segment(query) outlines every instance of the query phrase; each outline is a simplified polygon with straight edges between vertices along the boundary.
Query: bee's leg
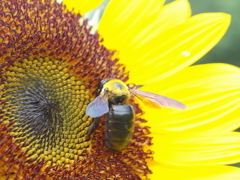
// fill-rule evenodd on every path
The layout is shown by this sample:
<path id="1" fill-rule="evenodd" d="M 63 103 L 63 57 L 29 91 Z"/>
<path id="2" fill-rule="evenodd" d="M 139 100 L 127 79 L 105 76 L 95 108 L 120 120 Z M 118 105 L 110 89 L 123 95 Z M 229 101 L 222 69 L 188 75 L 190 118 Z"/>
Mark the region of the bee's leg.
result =
<path id="1" fill-rule="evenodd" d="M 91 134 L 95 131 L 98 126 L 100 121 L 100 117 L 96 117 L 98 118 L 94 118 L 92 123 L 89 128 L 87 133 L 87 137 L 89 138 Z"/>
<path id="2" fill-rule="evenodd" d="M 113 111 L 113 109 L 112 104 L 109 103 L 108 107 L 109 105 L 109 111 Z"/>

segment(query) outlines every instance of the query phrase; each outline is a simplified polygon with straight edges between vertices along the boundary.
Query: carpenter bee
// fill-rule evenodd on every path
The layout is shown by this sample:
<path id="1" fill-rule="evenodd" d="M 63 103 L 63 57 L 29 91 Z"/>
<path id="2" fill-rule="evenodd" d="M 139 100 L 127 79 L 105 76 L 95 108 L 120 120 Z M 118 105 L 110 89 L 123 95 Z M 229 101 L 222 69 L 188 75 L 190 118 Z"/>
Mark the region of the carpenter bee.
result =
<path id="1" fill-rule="evenodd" d="M 146 105 L 153 108 L 159 108 L 166 107 L 180 109 L 184 109 L 187 107 L 183 104 L 173 99 L 156 94 L 148 92 L 138 90 L 134 89 L 129 89 L 125 83 L 120 80 L 116 79 L 103 79 L 99 84 L 97 91 L 97 97 L 93 101 L 89 103 L 86 109 L 86 114 L 89 116 L 94 118 L 94 120 L 90 127 L 88 132 L 88 136 L 92 134 L 97 127 L 100 121 L 100 117 L 106 114 L 105 118 L 106 124 L 106 131 L 105 135 L 106 139 L 106 144 L 109 149 L 113 151 L 121 151 L 127 147 L 131 140 L 133 135 L 135 124 L 135 112 L 131 104 L 127 104 L 127 103 L 131 96 L 140 100 Z"/>

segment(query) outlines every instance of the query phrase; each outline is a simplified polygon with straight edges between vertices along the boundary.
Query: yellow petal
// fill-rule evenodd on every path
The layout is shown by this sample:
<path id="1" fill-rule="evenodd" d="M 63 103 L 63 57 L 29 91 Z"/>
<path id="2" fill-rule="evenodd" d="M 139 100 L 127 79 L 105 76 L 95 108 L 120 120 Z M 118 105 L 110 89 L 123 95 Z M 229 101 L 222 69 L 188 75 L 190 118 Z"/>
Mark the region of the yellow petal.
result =
<path id="1" fill-rule="evenodd" d="M 194 16 L 188 20 L 184 23 L 169 30 L 160 34 L 156 37 L 135 50 L 133 46 L 132 49 L 128 49 L 129 53 L 126 57 L 123 57 L 120 50 L 120 56 L 128 68 L 132 70 L 130 74 L 130 81 L 138 83 L 147 82 L 145 83 L 155 82 L 163 79 L 177 72 L 190 65 L 199 59 L 208 52 L 211 48 L 215 46 L 225 33 L 229 25 L 230 21 L 230 16 L 226 14 L 218 13 L 214 13 L 210 14 L 203 14 Z"/>
<path id="2" fill-rule="evenodd" d="M 206 166 L 186 167 L 178 167 L 170 166 L 154 165 L 156 166 L 151 166 L 151 171 L 152 169 L 153 173 L 150 177 L 151 180 L 162 180 L 160 179 L 167 180 L 239 180 L 240 174 L 240 169 L 235 167 L 225 166 L 220 165 L 212 166 Z"/>
<path id="3" fill-rule="evenodd" d="M 230 21 L 230 16 L 222 13 L 212 13 L 197 15 L 184 22 L 191 12 L 188 3 L 185 1 L 178 1 L 174 2 L 182 7 L 186 11 L 176 10 L 176 6 L 174 3 L 164 8 L 160 9 L 161 2 L 155 1 L 141 1 L 133 0 L 128 3 L 125 1 L 118 1 L 114 0 L 109 5 L 102 18 L 99 28 L 99 32 L 104 38 L 104 45 L 110 49 L 113 49 L 119 51 L 120 62 L 126 64 L 128 70 L 130 70 L 130 81 L 135 83 L 150 82 L 154 82 L 167 77 L 193 63 L 209 51 L 221 38 L 228 28 Z M 151 34 L 154 28 L 158 27 L 160 22 L 165 23 L 170 22 L 158 17 L 161 11 L 166 16 L 172 17 L 170 20 L 174 19 L 172 24 L 173 28 L 167 30 L 163 27 L 163 31 L 155 31 Z M 176 23 L 180 18 L 180 26 Z M 123 6 L 126 6 L 123 11 L 122 8 Z M 133 2 L 135 6 L 131 6 Z"/>
<path id="4" fill-rule="evenodd" d="M 240 111 L 239 104 L 238 107 L 234 109 L 231 113 L 229 113 L 226 115 L 222 117 L 221 117 L 216 121 L 214 121 L 208 124 L 208 130 L 205 126 L 205 129 L 209 132 L 227 132 L 235 130 L 239 128 L 240 120 L 239 113 Z M 191 129 L 192 132 L 195 129 Z"/>
<path id="5" fill-rule="evenodd" d="M 153 142 L 153 146 L 151 149 L 155 152 L 154 157 L 155 160 L 163 164 L 173 165 L 190 166 L 215 165 L 236 163 L 240 161 L 240 133 L 179 133 L 173 133 L 170 135 L 154 135 Z"/>
<path id="6" fill-rule="evenodd" d="M 83 15 L 84 14 L 92 10 L 98 6 L 103 0 L 64 0 L 63 3 L 64 4 L 66 5 L 69 10 L 73 10 L 73 8 L 75 13 L 79 13 Z"/>
<path id="7" fill-rule="evenodd" d="M 134 46 L 135 48 L 146 43 L 157 36 L 161 33 L 170 29 L 184 22 L 190 17 L 191 13 L 190 5 L 187 0 L 179 0 L 168 4 L 161 9 L 161 11 L 157 12 L 155 18 L 152 17 L 146 22 L 139 21 L 142 23 L 144 23 L 141 28 L 133 30 L 132 29 L 133 33 L 128 33 L 128 36 L 120 38 L 118 36 L 118 39 L 124 42 L 122 43 L 123 47 L 120 49 L 127 50 L 128 48 L 129 47 Z M 123 43 L 129 40 L 129 44 Z M 123 52 L 126 53 L 128 52 Z"/>
<path id="8" fill-rule="evenodd" d="M 105 10 L 102 18 L 99 25 L 99 32 L 104 38 L 104 43 L 108 48 L 112 49 L 116 49 L 117 47 L 113 45 L 117 45 L 120 44 L 116 40 L 128 33 L 130 31 L 134 31 L 138 28 L 135 26 L 143 26 L 141 22 L 143 21 L 150 20 L 152 20 L 148 18 L 156 15 L 154 14 L 159 11 L 161 7 L 165 0 L 153 0 L 149 1 L 145 0 L 138 1 L 140 0 L 124 0 L 121 1 L 117 0 L 111 0 Z"/>
<path id="9" fill-rule="evenodd" d="M 194 132 L 201 131 L 216 131 L 226 128 L 225 130 L 232 130 L 239 125 L 240 96 L 240 72 L 239 68 L 230 65 L 218 64 L 206 64 L 204 65 L 198 65 L 189 67 L 178 73 L 160 82 L 149 85 L 144 85 L 142 89 L 143 90 L 156 93 L 162 95 L 175 99 L 185 104 L 188 108 L 185 110 L 179 110 L 163 108 L 164 109 L 152 109 L 142 106 L 145 113 L 143 117 L 149 121 L 149 125 L 152 127 L 152 131 L 165 133 L 175 131 L 190 131 Z"/>
<path id="10" fill-rule="evenodd" d="M 159 1 L 151 1 L 151 3 L 144 1 L 137 1 L 140 3 L 137 8 L 123 15 L 127 19 L 124 21 L 112 23 L 115 19 L 111 19 L 110 13 L 107 9 L 100 23 L 99 30 L 100 34 L 105 38 L 104 44 L 111 49 L 115 49 L 119 50 L 121 55 L 130 53 L 129 48 L 136 47 L 141 45 L 145 43 L 154 38 L 162 32 L 166 31 L 171 28 L 184 22 L 189 17 L 191 12 L 189 4 L 186 0 L 179 0 L 171 3 L 163 7 L 160 11 L 160 5 Z M 138 18 L 137 11 L 139 10 L 145 12 L 145 14 L 140 14 L 144 17 Z M 133 16 L 134 20 L 127 22 L 126 20 Z M 149 9 L 146 9 L 144 5 L 147 2 Z"/>

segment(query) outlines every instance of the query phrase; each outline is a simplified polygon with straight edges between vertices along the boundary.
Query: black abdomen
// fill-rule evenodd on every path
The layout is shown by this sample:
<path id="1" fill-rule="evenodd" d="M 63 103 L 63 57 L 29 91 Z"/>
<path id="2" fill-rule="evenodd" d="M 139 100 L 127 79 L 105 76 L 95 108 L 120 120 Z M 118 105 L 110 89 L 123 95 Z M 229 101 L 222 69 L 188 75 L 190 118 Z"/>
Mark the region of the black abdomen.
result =
<path id="1" fill-rule="evenodd" d="M 135 124 L 135 114 L 134 110 L 132 106 L 128 104 L 123 104 L 125 105 L 112 105 L 112 109 L 110 109 L 109 113 L 106 114 L 106 135 L 105 133 L 106 139 L 106 144 L 109 148 L 110 150 L 117 151 L 121 151 L 127 147 L 130 142 L 131 141 L 134 130 Z"/>

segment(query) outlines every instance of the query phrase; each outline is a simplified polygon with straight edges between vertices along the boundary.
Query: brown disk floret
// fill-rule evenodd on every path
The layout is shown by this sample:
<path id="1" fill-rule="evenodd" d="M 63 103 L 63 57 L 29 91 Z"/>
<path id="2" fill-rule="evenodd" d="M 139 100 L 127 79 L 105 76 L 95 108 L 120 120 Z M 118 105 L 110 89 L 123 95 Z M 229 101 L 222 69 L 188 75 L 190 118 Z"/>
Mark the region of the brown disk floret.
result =
<path id="1" fill-rule="evenodd" d="M 146 122 L 140 118 L 141 112 L 137 105 L 133 103 L 137 113 L 136 126 L 132 143 L 122 152 L 112 152 L 106 147 L 104 134 L 105 130 L 105 123 L 103 118 L 98 128 L 89 139 L 86 134 L 93 119 L 85 115 L 86 106 L 95 98 L 96 89 L 100 80 L 113 77 L 124 81 L 128 81 L 128 74 L 125 70 L 124 65 L 118 63 L 118 59 L 113 59 L 114 52 L 106 49 L 102 44 L 102 40 L 97 33 L 91 34 L 91 29 L 88 25 L 86 20 L 82 20 L 80 15 L 67 11 L 66 7 L 51 0 L 0 0 L 0 90 L 1 94 L 0 99 L 1 106 L 0 115 L 0 178 L 13 179 L 139 179 L 152 172 L 148 168 L 146 160 L 152 156 L 152 151 L 144 151 L 143 147 L 151 144 L 149 128 L 140 124 Z"/>

